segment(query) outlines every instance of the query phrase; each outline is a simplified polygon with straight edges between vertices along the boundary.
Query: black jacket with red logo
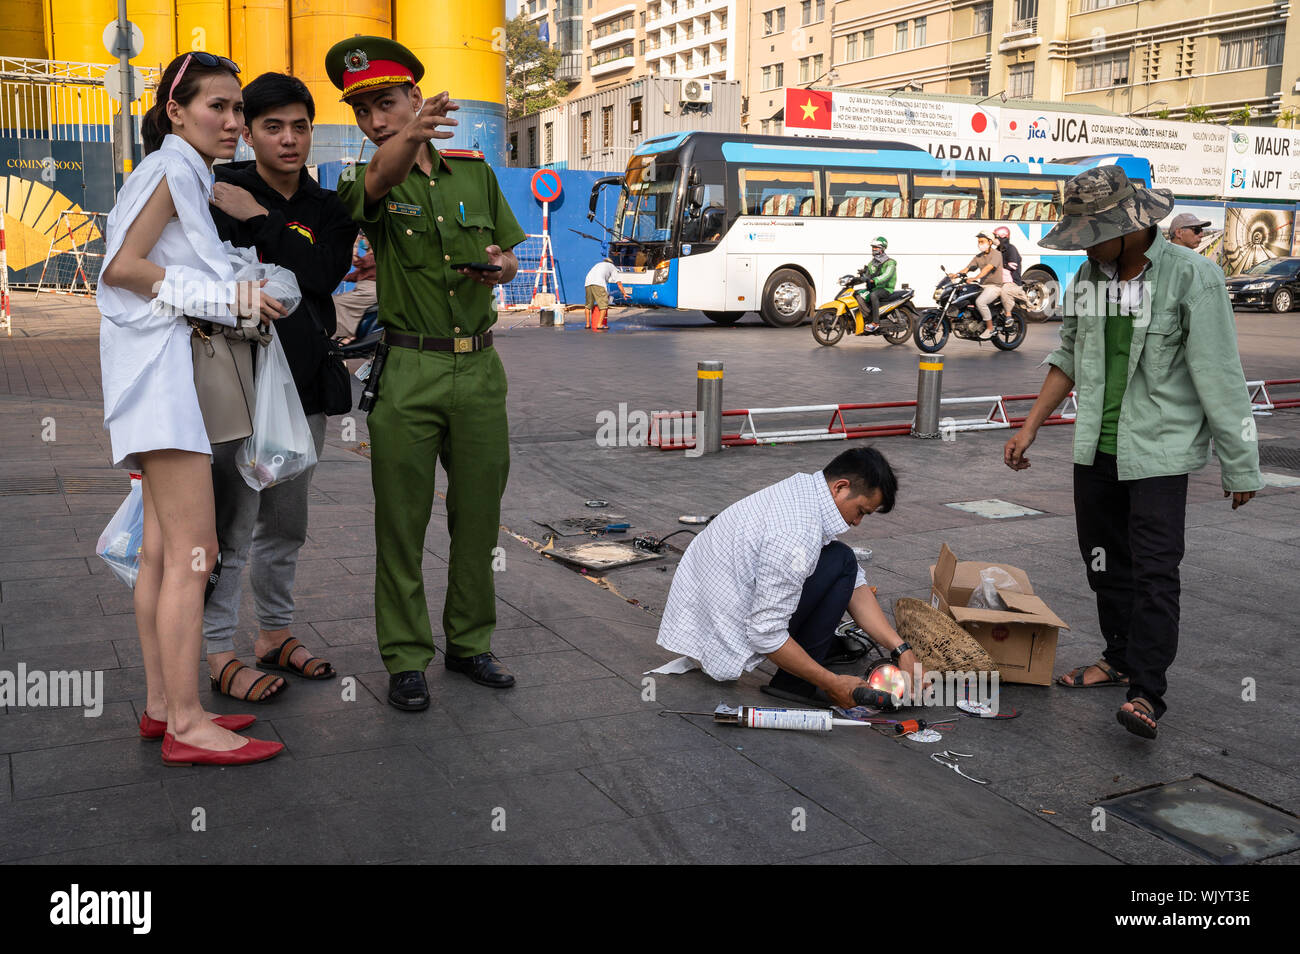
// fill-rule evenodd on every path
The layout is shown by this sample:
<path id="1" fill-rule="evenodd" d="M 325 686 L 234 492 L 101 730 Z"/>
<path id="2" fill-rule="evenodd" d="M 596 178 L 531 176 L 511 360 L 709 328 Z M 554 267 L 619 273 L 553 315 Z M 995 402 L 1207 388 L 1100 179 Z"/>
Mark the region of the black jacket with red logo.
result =
<path id="1" fill-rule="evenodd" d="M 289 200 L 260 178 L 254 160 L 214 165 L 216 180 L 245 188 L 269 213 L 240 222 L 215 207 L 209 207 L 220 237 L 236 246 L 256 248 L 260 261 L 289 268 L 295 275 L 303 295 L 302 303 L 292 314 L 274 324 L 286 354 L 305 413 L 342 413 L 326 406 L 321 377 L 328 357 L 329 340 L 336 332 L 336 318 L 331 294 L 351 267 L 352 251 L 358 228 L 333 191 L 324 189 L 303 169 L 298 190 Z"/>

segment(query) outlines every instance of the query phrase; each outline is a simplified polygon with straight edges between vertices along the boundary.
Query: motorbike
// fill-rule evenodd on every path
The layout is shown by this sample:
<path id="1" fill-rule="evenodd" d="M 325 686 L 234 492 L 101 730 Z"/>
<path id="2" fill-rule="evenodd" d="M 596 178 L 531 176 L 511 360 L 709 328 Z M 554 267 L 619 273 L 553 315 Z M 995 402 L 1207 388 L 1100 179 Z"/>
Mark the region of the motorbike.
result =
<path id="1" fill-rule="evenodd" d="M 382 328 L 378 325 L 377 309 L 365 313 L 359 323 L 352 341 L 343 345 L 340 337 L 333 339 L 331 352 L 332 356 L 345 360 L 373 358 L 378 344 L 382 336 Z"/>
<path id="2" fill-rule="evenodd" d="M 915 327 L 914 338 L 916 346 L 924 353 L 935 353 L 943 348 L 951 334 L 970 340 L 980 340 L 985 330 L 984 320 L 977 309 L 975 302 L 982 290 L 982 285 L 963 279 L 955 282 L 943 268 L 944 277 L 935 289 L 934 298 L 939 307 L 925 310 Z M 1000 300 L 996 300 L 989 305 L 994 328 L 994 336 L 990 339 L 996 348 L 1005 351 L 1015 350 L 1026 339 L 1027 315 L 1023 304 L 1016 301 L 1010 316 L 1004 316 Z"/>
<path id="3" fill-rule="evenodd" d="M 861 336 L 881 334 L 890 344 L 899 344 L 907 340 L 917 323 L 917 314 L 911 302 L 915 291 L 905 286 L 883 298 L 880 302 L 878 328 L 874 331 L 866 331 L 866 321 L 854 293 L 858 288 L 869 289 L 871 283 L 863 268 L 854 274 L 842 276 L 839 280 L 840 289 L 832 301 L 819 306 L 812 318 L 812 333 L 815 340 L 823 346 L 834 346 L 846 333 Z"/>

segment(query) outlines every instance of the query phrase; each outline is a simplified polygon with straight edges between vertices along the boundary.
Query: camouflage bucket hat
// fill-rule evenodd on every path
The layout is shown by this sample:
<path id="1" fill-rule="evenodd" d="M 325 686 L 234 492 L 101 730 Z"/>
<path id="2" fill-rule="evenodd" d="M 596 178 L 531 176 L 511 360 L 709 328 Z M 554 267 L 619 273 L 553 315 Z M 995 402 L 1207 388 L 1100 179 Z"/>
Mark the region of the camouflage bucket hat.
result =
<path id="1" fill-rule="evenodd" d="M 1160 189 L 1149 189 L 1130 181 L 1122 169 L 1114 165 L 1103 165 L 1080 173 L 1066 183 L 1064 190 L 1063 216 L 1056 226 L 1037 243 L 1042 247 L 1061 250 L 1081 250 L 1152 226 L 1169 214 L 1175 202 L 1172 191 Z"/>

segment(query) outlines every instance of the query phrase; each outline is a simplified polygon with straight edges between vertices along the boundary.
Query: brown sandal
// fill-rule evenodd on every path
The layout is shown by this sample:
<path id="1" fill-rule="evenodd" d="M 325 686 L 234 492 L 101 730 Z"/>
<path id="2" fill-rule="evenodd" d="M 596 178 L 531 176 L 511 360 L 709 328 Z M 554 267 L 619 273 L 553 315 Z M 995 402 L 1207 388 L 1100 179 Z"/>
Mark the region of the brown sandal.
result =
<path id="1" fill-rule="evenodd" d="M 1145 715 L 1152 724 L 1156 722 L 1153 707 L 1149 701 L 1139 695 L 1126 703 L 1132 705 L 1132 710 L 1127 710 L 1121 707 L 1117 712 L 1117 721 L 1126 728 L 1129 732 L 1144 738 L 1153 739 L 1157 738 L 1157 726 L 1144 721 L 1139 714 Z"/>
<path id="2" fill-rule="evenodd" d="M 211 677 L 212 691 L 243 701 L 254 703 L 267 703 L 288 689 L 288 684 L 282 677 L 265 673 L 252 683 L 244 695 L 239 695 L 231 690 L 235 678 L 239 671 L 248 667 L 237 659 L 232 659 L 225 664 L 217 677 Z M 278 690 L 270 693 L 270 687 L 277 681 L 283 683 Z"/>
<path id="3" fill-rule="evenodd" d="M 1111 686 L 1129 686 L 1128 677 L 1123 675 L 1106 663 L 1104 659 L 1099 659 L 1096 663 L 1080 666 L 1057 678 L 1057 684 L 1070 688 L 1091 688 Z M 1084 683 L 1084 676 L 1086 670 L 1095 667 L 1100 669 L 1107 678 L 1094 683 Z"/>
<path id="4" fill-rule="evenodd" d="M 259 663 L 269 669 L 288 672 L 313 680 L 324 680 L 334 678 L 337 674 L 329 662 L 310 655 L 301 667 L 293 666 L 290 661 L 293 654 L 299 648 L 306 648 L 295 637 L 289 637 L 276 649 L 259 658 Z"/>

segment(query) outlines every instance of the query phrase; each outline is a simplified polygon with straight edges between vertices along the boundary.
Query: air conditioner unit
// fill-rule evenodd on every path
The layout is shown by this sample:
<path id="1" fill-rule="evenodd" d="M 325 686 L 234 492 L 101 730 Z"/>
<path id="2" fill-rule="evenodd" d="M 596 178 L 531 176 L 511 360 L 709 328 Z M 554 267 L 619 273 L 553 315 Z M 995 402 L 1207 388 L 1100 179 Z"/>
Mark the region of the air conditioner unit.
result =
<path id="1" fill-rule="evenodd" d="M 680 92 L 680 102 L 685 103 L 712 103 L 712 87 L 711 80 L 693 80 L 682 80 Z"/>

